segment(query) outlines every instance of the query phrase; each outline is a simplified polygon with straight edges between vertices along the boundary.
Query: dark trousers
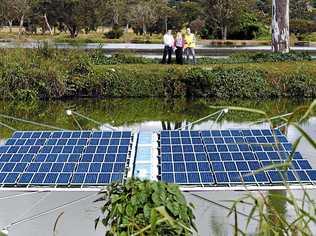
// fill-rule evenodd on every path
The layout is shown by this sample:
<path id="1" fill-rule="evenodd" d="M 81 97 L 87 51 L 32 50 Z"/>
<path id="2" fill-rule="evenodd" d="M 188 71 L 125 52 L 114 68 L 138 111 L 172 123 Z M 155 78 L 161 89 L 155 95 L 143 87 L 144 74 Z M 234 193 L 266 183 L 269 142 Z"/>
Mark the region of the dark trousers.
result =
<path id="1" fill-rule="evenodd" d="M 176 52 L 175 50 L 176 56 L 176 62 L 177 64 L 181 64 L 182 66 L 183 62 L 183 47 L 176 47 Z"/>
<path id="2" fill-rule="evenodd" d="M 165 46 L 164 49 L 162 63 L 164 64 L 168 63 L 169 65 L 171 62 L 171 57 L 173 52 L 173 48 L 169 46 Z M 167 62 L 166 60 L 167 58 Z"/>

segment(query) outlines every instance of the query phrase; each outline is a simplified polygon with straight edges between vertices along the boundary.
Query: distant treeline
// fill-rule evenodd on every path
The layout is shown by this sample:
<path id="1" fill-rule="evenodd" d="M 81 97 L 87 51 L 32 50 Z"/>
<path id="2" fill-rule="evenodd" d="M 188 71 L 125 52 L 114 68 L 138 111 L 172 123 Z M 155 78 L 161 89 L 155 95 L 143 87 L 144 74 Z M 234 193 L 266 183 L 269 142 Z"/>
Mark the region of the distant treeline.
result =
<path id="1" fill-rule="evenodd" d="M 69 32 L 71 37 L 75 37 L 80 33 L 86 33 L 97 30 L 98 27 L 112 27 L 113 31 L 108 33 L 108 37 L 116 38 L 121 36 L 124 30 L 131 28 L 138 34 L 164 33 L 167 28 L 178 29 L 189 26 L 203 38 L 212 39 L 251 39 L 263 37 L 269 35 L 272 9 L 270 0 L 194 0 L 190 1 L 178 0 L 59 0 L 0 0 L 0 26 L 19 26 L 21 34 L 24 27 L 28 33 L 38 33 L 39 28 L 44 32 L 54 33 L 54 30 Z M 290 2 L 291 31 L 298 36 L 316 31 L 315 12 L 316 0 L 298 0 Z"/>

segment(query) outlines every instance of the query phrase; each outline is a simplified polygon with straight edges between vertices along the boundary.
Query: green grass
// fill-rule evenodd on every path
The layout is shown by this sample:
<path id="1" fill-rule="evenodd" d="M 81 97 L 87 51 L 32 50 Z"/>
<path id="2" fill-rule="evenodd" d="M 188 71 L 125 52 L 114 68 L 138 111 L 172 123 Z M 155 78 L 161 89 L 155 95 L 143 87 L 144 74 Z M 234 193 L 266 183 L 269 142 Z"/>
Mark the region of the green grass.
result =
<path id="1" fill-rule="evenodd" d="M 162 35 L 155 35 L 157 34 L 143 36 L 141 35 L 137 35 L 133 33 L 126 33 L 119 39 L 107 39 L 102 32 L 91 32 L 87 34 L 81 33 L 75 38 L 71 38 L 69 34 L 62 32 L 54 35 L 42 34 L 22 34 L 20 37 L 16 31 L 11 33 L 2 31 L 0 31 L 0 41 L 16 41 L 20 42 L 35 41 L 42 41 L 49 40 L 58 43 L 69 43 L 73 44 L 94 43 L 152 43 L 162 43 Z"/>
<path id="2" fill-rule="evenodd" d="M 316 32 L 306 35 L 303 36 L 303 41 L 316 42 Z"/>

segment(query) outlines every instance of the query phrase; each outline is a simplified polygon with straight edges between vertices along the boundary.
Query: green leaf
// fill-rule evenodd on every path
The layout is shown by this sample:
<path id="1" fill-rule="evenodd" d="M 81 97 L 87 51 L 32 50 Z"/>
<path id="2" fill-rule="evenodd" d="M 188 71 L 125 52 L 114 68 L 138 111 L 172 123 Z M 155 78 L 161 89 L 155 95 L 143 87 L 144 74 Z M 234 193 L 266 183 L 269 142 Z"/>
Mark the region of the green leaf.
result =
<path id="1" fill-rule="evenodd" d="M 100 217 L 99 217 L 95 219 L 95 223 L 94 226 L 96 230 L 97 228 L 97 227 L 100 221 Z"/>
<path id="2" fill-rule="evenodd" d="M 134 215 L 134 209 L 133 205 L 129 204 L 128 204 L 126 208 L 126 213 L 128 217 L 133 217 Z"/>
<path id="3" fill-rule="evenodd" d="M 151 212 L 152 208 L 148 205 L 150 204 L 146 204 L 144 207 L 144 216 L 149 219 L 151 215 Z"/>
<path id="4" fill-rule="evenodd" d="M 154 192 L 152 195 L 152 200 L 155 204 L 156 205 L 161 205 L 160 195 L 159 192 Z"/>

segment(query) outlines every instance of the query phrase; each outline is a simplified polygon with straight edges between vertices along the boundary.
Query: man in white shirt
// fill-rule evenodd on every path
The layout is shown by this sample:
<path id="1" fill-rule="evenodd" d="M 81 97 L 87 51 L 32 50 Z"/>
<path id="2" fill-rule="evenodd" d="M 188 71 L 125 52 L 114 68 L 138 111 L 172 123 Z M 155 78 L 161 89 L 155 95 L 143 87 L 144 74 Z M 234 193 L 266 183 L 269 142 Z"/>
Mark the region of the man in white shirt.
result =
<path id="1" fill-rule="evenodd" d="M 164 64 L 168 63 L 169 65 L 171 62 L 171 57 L 173 52 L 174 44 L 175 41 L 171 30 L 167 30 L 169 31 L 164 35 L 163 39 L 164 43 L 164 49 L 162 63 Z M 168 60 L 167 57 L 167 55 L 168 56 Z M 167 62 L 166 60 L 167 59 Z"/>

